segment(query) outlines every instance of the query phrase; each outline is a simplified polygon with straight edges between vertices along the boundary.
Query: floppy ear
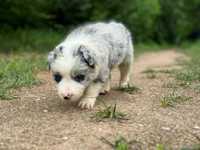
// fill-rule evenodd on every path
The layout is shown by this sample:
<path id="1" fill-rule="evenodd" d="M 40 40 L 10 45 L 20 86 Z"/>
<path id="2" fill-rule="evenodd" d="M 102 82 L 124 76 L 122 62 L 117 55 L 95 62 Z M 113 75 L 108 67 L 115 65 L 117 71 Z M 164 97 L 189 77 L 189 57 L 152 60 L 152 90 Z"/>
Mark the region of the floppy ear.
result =
<path id="1" fill-rule="evenodd" d="M 51 64 L 54 60 L 54 58 L 55 60 L 57 56 L 56 55 L 54 51 L 50 51 L 52 52 L 49 52 L 48 57 L 48 63 Z"/>
<path id="2" fill-rule="evenodd" d="M 55 60 L 56 59 L 59 57 L 63 57 L 63 46 L 57 46 L 53 51 L 49 52 L 48 57 L 49 70 L 50 70 L 50 66 Z"/>
<path id="3" fill-rule="evenodd" d="M 80 56 L 83 62 L 84 61 L 89 67 L 94 68 L 95 66 L 95 61 L 94 57 L 87 48 L 88 47 L 86 47 L 83 45 L 81 45 L 78 49 L 78 53 Z"/>
<path id="4" fill-rule="evenodd" d="M 57 56 L 54 51 L 50 51 L 52 52 L 49 52 L 48 57 L 48 67 L 50 71 L 51 68 L 51 63 L 55 60 Z"/>

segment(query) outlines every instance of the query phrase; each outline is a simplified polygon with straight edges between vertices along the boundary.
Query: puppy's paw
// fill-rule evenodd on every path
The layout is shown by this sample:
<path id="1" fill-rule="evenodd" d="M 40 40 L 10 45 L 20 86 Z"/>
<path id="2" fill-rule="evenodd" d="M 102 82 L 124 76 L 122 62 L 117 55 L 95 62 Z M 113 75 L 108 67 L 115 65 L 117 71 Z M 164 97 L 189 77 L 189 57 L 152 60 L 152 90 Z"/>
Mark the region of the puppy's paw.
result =
<path id="1" fill-rule="evenodd" d="M 81 99 L 81 100 L 78 105 L 80 108 L 85 109 L 92 109 L 94 106 L 96 99 L 97 98 L 85 98 Z"/>
<path id="2" fill-rule="evenodd" d="M 105 95 L 111 90 L 109 89 L 103 89 L 100 91 L 100 95 Z"/>
<path id="3" fill-rule="evenodd" d="M 131 85 L 127 82 L 124 82 L 120 83 L 120 88 L 127 88 Z"/>
<path id="4" fill-rule="evenodd" d="M 104 95 L 108 93 L 110 91 L 111 87 L 110 86 L 110 82 L 106 84 L 105 84 L 101 90 L 100 93 L 100 95 Z"/>

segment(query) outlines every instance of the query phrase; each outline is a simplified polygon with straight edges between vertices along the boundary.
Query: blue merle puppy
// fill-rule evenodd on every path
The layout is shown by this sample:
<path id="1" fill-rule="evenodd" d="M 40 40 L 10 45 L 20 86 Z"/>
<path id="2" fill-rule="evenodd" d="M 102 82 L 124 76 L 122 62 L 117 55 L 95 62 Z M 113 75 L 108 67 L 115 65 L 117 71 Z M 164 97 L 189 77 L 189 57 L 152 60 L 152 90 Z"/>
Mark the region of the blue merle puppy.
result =
<path id="1" fill-rule="evenodd" d="M 131 35 L 127 28 L 123 24 L 115 22 L 111 22 L 107 23 L 99 22 L 100 23 L 89 24 L 79 27 L 71 32 L 66 38 L 66 39 L 56 46 L 54 50 L 49 53 L 48 58 L 49 66 L 52 73 L 57 86 L 58 94 L 62 99 L 73 101 L 79 101 L 78 105 L 82 108 L 92 109 L 94 105 L 97 97 L 100 93 L 105 93 L 110 90 L 110 86 L 111 72 L 113 68 L 118 67 L 121 75 L 120 82 L 120 87 L 126 87 L 129 85 L 132 66 L 133 60 L 133 56 L 134 52 Z"/>

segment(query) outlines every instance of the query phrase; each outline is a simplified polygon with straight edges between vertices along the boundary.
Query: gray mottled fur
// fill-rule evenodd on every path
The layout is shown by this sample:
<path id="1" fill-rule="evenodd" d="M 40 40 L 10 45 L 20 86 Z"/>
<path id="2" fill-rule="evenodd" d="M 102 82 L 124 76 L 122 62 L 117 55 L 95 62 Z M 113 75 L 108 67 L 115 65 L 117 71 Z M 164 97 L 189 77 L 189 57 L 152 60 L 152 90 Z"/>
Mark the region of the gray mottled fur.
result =
<path id="1" fill-rule="evenodd" d="M 113 67 L 123 65 L 130 65 L 133 60 L 133 48 L 131 35 L 127 28 L 123 24 L 114 22 L 107 23 L 102 23 L 88 24 L 80 27 L 72 31 L 61 44 L 58 45 L 54 51 L 50 53 L 48 59 L 50 64 L 54 63 L 54 59 L 59 59 L 59 53 L 62 53 L 65 58 L 68 59 L 68 57 L 74 57 L 76 60 L 73 68 L 74 72 L 85 72 L 85 74 L 88 74 L 88 80 L 104 82 L 106 82 L 110 76 L 110 72 Z M 93 76 L 92 72 L 92 68 L 82 64 L 84 61 L 79 57 L 81 57 L 78 51 L 81 46 L 85 46 L 84 47 L 82 55 L 86 55 L 83 57 L 87 57 L 88 61 L 87 63 L 93 63 L 90 61 L 94 61 L 96 66 L 97 64 L 100 68 L 98 74 L 95 78 L 89 76 Z M 70 53 L 66 51 L 72 51 Z M 89 84 L 89 81 L 86 83 Z"/>

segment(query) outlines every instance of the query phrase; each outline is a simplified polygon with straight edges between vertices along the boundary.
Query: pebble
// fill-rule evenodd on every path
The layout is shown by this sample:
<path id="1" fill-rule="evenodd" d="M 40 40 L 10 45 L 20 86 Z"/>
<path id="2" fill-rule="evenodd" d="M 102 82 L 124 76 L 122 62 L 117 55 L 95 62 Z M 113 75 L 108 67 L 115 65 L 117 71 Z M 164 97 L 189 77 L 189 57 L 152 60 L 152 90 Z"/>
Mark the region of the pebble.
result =
<path id="1" fill-rule="evenodd" d="M 170 131 L 171 129 L 168 127 L 161 127 L 162 130 Z"/>
<path id="2" fill-rule="evenodd" d="M 41 98 L 36 98 L 36 101 L 39 101 L 40 99 Z"/>
<path id="3" fill-rule="evenodd" d="M 138 126 L 143 127 L 145 126 L 142 124 L 138 124 Z"/>
<path id="4" fill-rule="evenodd" d="M 44 109 L 43 112 L 46 113 L 49 111 L 46 109 Z"/>
<path id="5" fill-rule="evenodd" d="M 195 125 L 194 128 L 195 129 L 200 130 L 200 126 Z"/>
<path id="6" fill-rule="evenodd" d="M 64 136 L 66 137 L 62 137 L 63 140 L 68 140 L 68 137 Z"/>

